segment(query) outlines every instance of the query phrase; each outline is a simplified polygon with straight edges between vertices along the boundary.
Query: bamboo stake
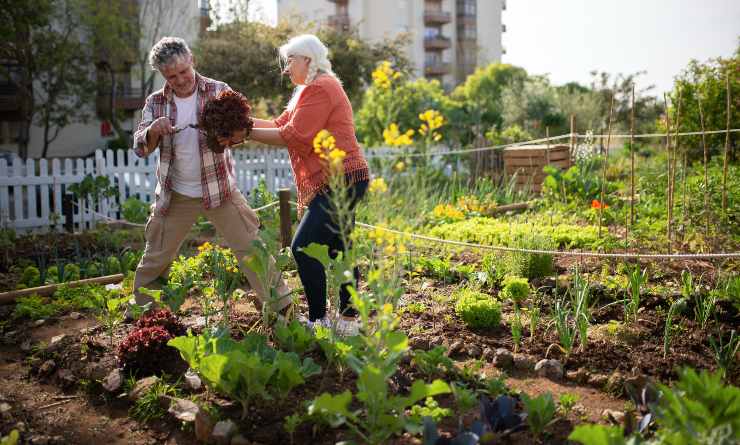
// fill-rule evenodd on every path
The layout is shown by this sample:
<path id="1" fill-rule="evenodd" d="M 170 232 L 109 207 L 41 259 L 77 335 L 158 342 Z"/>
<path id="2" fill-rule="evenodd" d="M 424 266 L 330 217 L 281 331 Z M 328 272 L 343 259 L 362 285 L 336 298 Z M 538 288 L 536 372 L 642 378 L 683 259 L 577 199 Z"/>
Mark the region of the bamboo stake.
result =
<path id="1" fill-rule="evenodd" d="M 669 200 L 670 196 L 670 183 L 671 161 L 670 136 L 671 125 L 670 116 L 668 111 L 667 98 L 667 94 L 664 92 L 664 104 L 666 120 L 666 128 L 665 147 L 667 158 L 667 186 L 666 190 L 667 220 L 667 230 L 666 234 L 669 240 L 669 253 L 670 251 L 670 219 L 668 215 L 670 214 L 670 204 Z"/>
<path id="2" fill-rule="evenodd" d="M 32 288 L 0 293 L 0 305 L 5 304 L 10 304 L 14 302 L 16 298 L 35 294 L 41 296 L 54 294 L 59 287 L 63 285 L 70 287 L 78 287 L 89 284 L 113 284 L 121 282 L 124 278 L 123 274 L 116 274 L 107 276 L 86 279 L 57 284 L 53 284 Z"/>
<path id="3" fill-rule="evenodd" d="M 572 162 L 574 160 L 576 145 L 577 144 L 576 137 L 576 118 L 574 114 L 571 114 L 570 119 L 570 135 L 571 133 L 570 142 L 570 154 L 569 158 Z"/>
<path id="4" fill-rule="evenodd" d="M 683 162 L 682 185 L 682 215 L 681 238 L 683 242 L 685 238 L 686 227 L 687 221 L 687 210 L 688 206 L 687 197 L 687 185 L 688 163 L 688 151 L 689 149 L 688 146 L 684 149 L 683 156 Z"/>
<path id="5" fill-rule="evenodd" d="M 704 202 L 705 224 L 705 235 L 708 236 L 709 228 L 709 205 L 708 182 L 708 150 L 706 142 L 705 125 L 701 96 L 697 93 L 697 99 L 702 135 L 703 152 L 704 172 Z"/>
<path id="6" fill-rule="evenodd" d="M 679 86 L 678 94 L 677 113 L 674 128 L 674 137 L 670 171 L 669 184 L 669 190 L 668 227 L 669 252 L 672 252 L 673 242 L 673 230 L 672 226 L 673 222 L 673 213 L 675 190 L 675 185 L 676 165 L 677 161 L 679 140 L 678 135 L 680 125 L 682 90 Z"/>
<path id="7" fill-rule="evenodd" d="M 631 105 L 630 141 L 629 143 L 631 158 L 631 170 L 630 179 L 631 187 L 630 210 L 630 225 L 634 224 L 634 209 L 635 187 L 635 170 L 634 137 L 634 130 L 635 118 L 634 114 L 635 92 L 635 86 L 633 82 L 632 86 Z"/>
<path id="8" fill-rule="evenodd" d="M 604 151 L 605 155 L 603 163 L 602 176 L 602 184 L 600 196 L 599 217 L 598 235 L 601 239 L 604 204 L 605 197 L 606 179 L 609 149 L 611 134 L 612 117 L 614 102 L 614 94 L 612 93 L 608 120 L 607 141 Z"/>
<path id="9" fill-rule="evenodd" d="M 725 141 L 723 167 L 722 194 L 722 206 L 723 216 L 726 222 L 727 216 L 727 185 L 728 163 L 730 132 L 729 133 L 730 128 L 731 100 L 731 92 L 729 79 L 730 79 L 729 69 L 726 78 L 726 92 L 727 97 L 726 106 L 726 129 L 727 129 Z"/>

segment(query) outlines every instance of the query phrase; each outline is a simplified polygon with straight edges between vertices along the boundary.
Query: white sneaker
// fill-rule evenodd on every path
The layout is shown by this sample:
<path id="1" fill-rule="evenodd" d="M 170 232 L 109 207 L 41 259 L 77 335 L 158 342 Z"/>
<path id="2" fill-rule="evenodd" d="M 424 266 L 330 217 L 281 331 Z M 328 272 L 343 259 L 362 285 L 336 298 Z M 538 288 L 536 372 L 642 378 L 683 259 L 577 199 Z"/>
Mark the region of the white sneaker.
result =
<path id="1" fill-rule="evenodd" d="M 316 321 L 311 321 L 305 318 L 301 317 L 300 321 L 309 329 L 314 332 L 315 326 L 320 326 L 331 329 L 332 325 L 331 321 L 326 314 L 323 318 L 315 320 Z"/>
<path id="2" fill-rule="evenodd" d="M 335 331 L 337 335 L 345 337 L 354 336 L 359 334 L 360 322 L 356 317 L 346 317 L 340 316 L 337 321 L 336 327 Z"/>

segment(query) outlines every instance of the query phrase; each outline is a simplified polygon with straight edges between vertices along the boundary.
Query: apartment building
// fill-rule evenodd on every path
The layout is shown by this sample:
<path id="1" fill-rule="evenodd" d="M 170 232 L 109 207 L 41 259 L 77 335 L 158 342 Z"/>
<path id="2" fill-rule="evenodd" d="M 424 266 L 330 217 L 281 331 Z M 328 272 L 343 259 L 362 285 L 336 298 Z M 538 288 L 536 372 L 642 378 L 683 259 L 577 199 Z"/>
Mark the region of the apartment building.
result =
<path id="1" fill-rule="evenodd" d="M 339 28 L 357 27 L 361 39 L 376 40 L 406 33 L 412 38 L 406 53 L 415 66 L 415 75 L 440 80 L 447 89 L 462 82 L 476 67 L 499 61 L 505 52 L 502 43 L 502 35 L 506 30 L 502 20 L 502 13 L 506 8 L 506 0 L 277 0 L 278 21 L 298 15 L 310 20 Z"/>
<path id="2" fill-rule="evenodd" d="M 164 83 L 164 79 L 156 72 L 152 82 L 142 82 L 142 73 L 148 77 L 151 73 L 147 64 L 143 73 L 138 65 L 153 43 L 163 36 L 168 35 L 182 37 L 192 45 L 201 33 L 209 24 L 209 0 L 128 0 L 134 5 L 132 18 L 142 30 L 138 57 L 125 61 L 121 57 L 122 52 L 98 50 L 92 70 L 98 82 L 98 88 L 94 102 L 90 104 L 93 117 L 86 123 L 74 123 L 63 128 L 50 146 L 47 157 L 68 157 L 87 156 L 97 149 L 104 148 L 114 135 L 111 123 L 111 110 L 115 108 L 117 121 L 126 132 L 132 132 L 138 123 L 146 96 L 153 90 L 159 89 Z M 20 121 L 20 105 L 17 86 L 9 79 L 0 77 L 0 154 L 17 152 L 20 139 L 28 140 L 28 157 L 41 157 L 45 128 L 34 123 L 25 135 Z M 111 86 L 115 78 L 115 96 Z M 137 46 L 137 42 L 132 42 L 132 46 Z"/>

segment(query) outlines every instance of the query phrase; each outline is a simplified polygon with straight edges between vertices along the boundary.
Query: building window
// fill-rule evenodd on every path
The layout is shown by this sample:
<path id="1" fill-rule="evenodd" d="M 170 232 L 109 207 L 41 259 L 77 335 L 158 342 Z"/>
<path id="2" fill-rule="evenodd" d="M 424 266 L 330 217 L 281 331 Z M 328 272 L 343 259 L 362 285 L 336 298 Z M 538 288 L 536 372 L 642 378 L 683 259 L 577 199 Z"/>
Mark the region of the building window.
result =
<path id="1" fill-rule="evenodd" d="M 477 31 L 475 27 L 469 26 L 463 26 L 458 26 L 458 39 L 471 40 L 475 40 L 477 37 Z"/>
<path id="2" fill-rule="evenodd" d="M 477 4 L 476 0 L 458 0 L 457 5 L 458 14 L 471 15 L 477 15 Z"/>
<path id="3" fill-rule="evenodd" d="M 428 66 L 434 66 L 439 64 L 442 62 L 442 58 L 441 53 L 437 52 L 426 52 L 425 55 L 425 65 Z"/>
<path id="4" fill-rule="evenodd" d="M 425 39 L 431 39 L 439 37 L 441 34 L 441 29 L 438 27 L 425 27 L 425 30 L 424 35 Z"/>

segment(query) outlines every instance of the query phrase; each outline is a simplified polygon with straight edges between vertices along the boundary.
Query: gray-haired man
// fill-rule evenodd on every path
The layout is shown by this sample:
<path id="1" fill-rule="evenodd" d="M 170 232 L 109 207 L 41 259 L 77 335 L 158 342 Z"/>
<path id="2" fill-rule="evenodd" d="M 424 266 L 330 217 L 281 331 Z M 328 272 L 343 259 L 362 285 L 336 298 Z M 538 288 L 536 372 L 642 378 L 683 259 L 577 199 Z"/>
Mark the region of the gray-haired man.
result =
<path id="1" fill-rule="evenodd" d="M 134 150 L 139 157 L 146 157 L 158 148 L 160 149 L 154 205 L 145 229 L 146 247 L 135 274 L 134 287 L 137 304 L 144 304 L 152 300 L 138 292 L 139 287 L 156 287 L 155 281 L 166 273 L 187 234 L 200 215 L 209 219 L 240 261 L 240 267 L 262 302 L 266 301 L 269 291 L 264 289 L 257 276 L 246 264 L 244 259 L 258 235 L 259 219 L 236 186 L 233 156 L 228 146 L 221 154 L 208 149 L 205 135 L 189 125 L 195 125 L 207 101 L 229 87 L 225 83 L 204 77 L 195 71 L 192 53 L 183 39 L 165 36 L 150 50 L 149 59 L 152 68 L 159 71 L 166 81 L 164 87 L 147 98 L 142 114 L 142 119 L 134 136 Z M 288 295 L 290 291 L 277 269 L 272 267 L 274 274 L 270 282 L 277 288 L 277 295 Z M 272 310 L 280 311 L 289 305 L 291 298 L 285 297 L 272 304 Z"/>

